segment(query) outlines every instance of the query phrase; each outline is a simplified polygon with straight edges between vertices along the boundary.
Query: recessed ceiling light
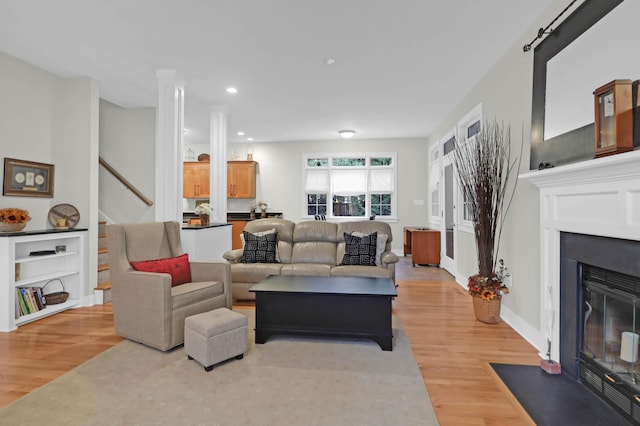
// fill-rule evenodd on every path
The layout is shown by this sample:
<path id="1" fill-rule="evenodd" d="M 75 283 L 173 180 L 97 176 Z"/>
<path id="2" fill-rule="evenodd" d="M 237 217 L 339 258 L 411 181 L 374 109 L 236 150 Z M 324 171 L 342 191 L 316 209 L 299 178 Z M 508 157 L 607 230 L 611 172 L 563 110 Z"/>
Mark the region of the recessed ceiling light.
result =
<path id="1" fill-rule="evenodd" d="M 251 137 L 248 137 L 247 140 L 248 141 L 252 141 L 255 140 Z"/>
<path id="2" fill-rule="evenodd" d="M 238 90 L 234 87 L 228 87 L 226 90 L 227 93 L 232 94 L 237 94 L 238 92 Z"/>
<path id="3" fill-rule="evenodd" d="M 238 136 L 242 136 L 246 134 L 242 131 L 238 131 L 237 134 Z"/>
<path id="4" fill-rule="evenodd" d="M 337 133 L 339 133 L 341 137 L 347 139 L 352 137 L 355 135 L 355 131 L 353 130 L 341 130 Z"/>
<path id="5" fill-rule="evenodd" d="M 334 65 L 336 63 L 335 59 L 331 58 L 327 58 L 329 59 L 326 59 L 325 63 L 328 65 Z"/>

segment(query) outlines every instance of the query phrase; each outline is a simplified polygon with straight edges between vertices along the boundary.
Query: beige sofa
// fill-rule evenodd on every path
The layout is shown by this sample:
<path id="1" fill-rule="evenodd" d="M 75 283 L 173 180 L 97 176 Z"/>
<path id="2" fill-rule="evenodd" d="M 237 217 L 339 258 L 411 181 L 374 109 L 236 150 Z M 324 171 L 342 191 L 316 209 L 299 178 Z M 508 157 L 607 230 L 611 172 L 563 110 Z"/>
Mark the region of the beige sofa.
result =
<path id="1" fill-rule="evenodd" d="M 230 266 L 225 262 L 189 262 L 191 281 L 173 287 L 171 275 L 165 273 L 143 272 L 134 270 L 129 262 L 171 258 L 183 254 L 180 239 L 180 225 L 176 222 L 152 222 L 148 223 L 110 225 L 106 227 L 111 281 L 113 313 L 116 333 L 127 338 L 164 351 L 168 350 L 184 342 L 184 323 L 186 317 L 223 307 L 231 309 Z"/>
<path id="2" fill-rule="evenodd" d="M 372 221 L 364 221 L 335 223 L 323 221 L 309 221 L 297 223 L 284 219 L 267 218 L 255 220 L 247 223 L 244 230 L 253 234 L 275 229 L 277 233 L 277 248 L 279 263 L 243 263 L 243 249 L 237 249 L 226 252 L 223 257 L 231 264 L 232 296 L 235 300 L 252 300 L 256 297 L 248 290 L 269 275 L 355 276 L 395 279 L 395 265 L 399 259 L 391 250 L 392 235 L 390 226 L 386 222 Z M 349 234 L 354 233 L 369 234 L 375 231 L 388 237 L 381 254 L 379 266 L 349 265 L 341 265 L 345 251 L 345 233 Z"/>

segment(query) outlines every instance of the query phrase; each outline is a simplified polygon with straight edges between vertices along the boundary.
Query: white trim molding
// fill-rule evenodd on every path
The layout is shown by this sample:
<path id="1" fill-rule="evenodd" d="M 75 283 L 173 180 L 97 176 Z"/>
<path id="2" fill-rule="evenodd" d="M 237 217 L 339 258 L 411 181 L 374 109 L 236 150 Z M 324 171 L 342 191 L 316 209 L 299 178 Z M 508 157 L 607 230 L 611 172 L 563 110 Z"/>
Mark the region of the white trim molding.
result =
<path id="1" fill-rule="evenodd" d="M 546 339 L 551 338 L 551 358 L 559 362 L 560 323 L 560 232 L 567 232 L 640 241 L 640 150 L 522 174 L 518 178 L 532 183 L 540 189 L 540 224 L 540 327 L 542 338 L 541 344 L 536 345 L 541 351 L 541 356 L 546 358 Z"/>

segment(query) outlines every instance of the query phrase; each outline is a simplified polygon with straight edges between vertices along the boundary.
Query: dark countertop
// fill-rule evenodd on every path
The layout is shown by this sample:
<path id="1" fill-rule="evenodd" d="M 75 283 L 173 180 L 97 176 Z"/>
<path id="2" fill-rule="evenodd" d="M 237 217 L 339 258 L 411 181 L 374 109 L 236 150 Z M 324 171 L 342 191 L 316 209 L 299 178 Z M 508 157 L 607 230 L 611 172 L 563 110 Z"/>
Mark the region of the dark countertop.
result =
<path id="1" fill-rule="evenodd" d="M 227 212 L 227 220 L 243 220 L 248 221 L 254 219 L 250 219 L 250 212 Z M 282 218 L 283 215 L 282 212 L 267 212 L 267 218 Z M 256 212 L 256 219 L 260 219 L 260 212 Z"/>
<path id="2" fill-rule="evenodd" d="M 183 224 L 182 227 L 183 230 L 198 230 L 226 226 L 230 226 L 233 224 L 227 223 L 209 223 L 211 224 L 205 226 L 197 225 L 193 225 Z"/>
<path id="3" fill-rule="evenodd" d="M 49 234 L 53 234 L 71 232 L 83 231 L 87 231 L 87 228 L 71 228 L 69 229 L 48 229 L 36 230 L 13 232 L 0 232 L 0 237 L 6 237 L 21 236 L 30 235 Z"/>

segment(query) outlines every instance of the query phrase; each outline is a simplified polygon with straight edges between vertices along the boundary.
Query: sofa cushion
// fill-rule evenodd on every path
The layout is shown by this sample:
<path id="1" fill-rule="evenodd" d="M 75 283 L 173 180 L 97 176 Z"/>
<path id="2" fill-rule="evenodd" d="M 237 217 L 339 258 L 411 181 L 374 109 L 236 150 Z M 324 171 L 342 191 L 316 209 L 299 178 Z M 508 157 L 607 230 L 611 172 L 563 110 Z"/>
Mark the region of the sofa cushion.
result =
<path id="1" fill-rule="evenodd" d="M 276 232 L 260 236 L 243 230 L 245 245 L 243 252 L 243 263 L 278 263 L 276 255 L 278 234 Z"/>
<path id="2" fill-rule="evenodd" d="M 313 242 L 309 241 L 310 242 L 298 242 L 294 243 L 291 260 L 291 264 L 307 263 L 324 264 L 335 266 L 338 262 L 336 258 L 336 242 L 317 241 Z"/>
<path id="3" fill-rule="evenodd" d="M 172 286 L 177 286 L 182 284 L 191 282 L 191 274 L 188 256 L 186 252 L 185 254 L 176 257 L 141 261 L 131 261 L 130 263 L 133 269 L 137 271 L 159 273 L 166 273 L 171 275 L 172 282 Z"/>
<path id="4" fill-rule="evenodd" d="M 211 299 L 224 294 L 224 283 L 221 281 L 206 281 L 204 282 L 194 282 L 172 288 L 171 290 L 172 308 L 174 310 L 183 307 L 193 305 L 205 300 Z"/>
<path id="5" fill-rule="evenodd" d="M 356 265 L 375 266 L 375 259 L 377 247 L 377 231 L 363 237 L 361 237 L 344 233 L 345 245 L 345 253 L 342 260 L 341 265 Z"/>
<path id="6" fill-rule="evenodd" d="M 337 265 L 340 260 L 336 256 L 336 232 L 337 226 L 335 223 L 319 221 L 307 221 L 296 224 L 293 235 L 293 246 L 292 251 L 291 264 L 303 263 Z"/>
<path id="7" fill-rule="evenodd" d="M 283 265 L 281 269 L 281 275 L 291 275 L 314 276 L 330 276 L 333 265 L 322 264 L 308 263 L 297 263 L 293 264 Z"/>
<path id="8" fill-rule="evenodd" d="M 252 264 L 239 263 L 231 265 L 231 278 L 233 283 L 257 283 L 271 275 L 279 275 L 281 270 L 282 264 L 274 263 L 269 264 L 265 263 L 258 263 Z"/>

